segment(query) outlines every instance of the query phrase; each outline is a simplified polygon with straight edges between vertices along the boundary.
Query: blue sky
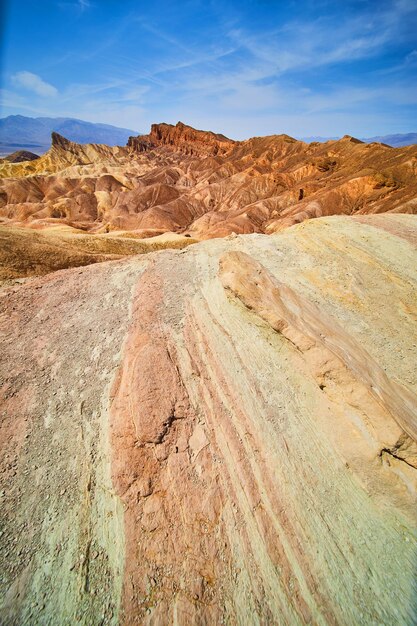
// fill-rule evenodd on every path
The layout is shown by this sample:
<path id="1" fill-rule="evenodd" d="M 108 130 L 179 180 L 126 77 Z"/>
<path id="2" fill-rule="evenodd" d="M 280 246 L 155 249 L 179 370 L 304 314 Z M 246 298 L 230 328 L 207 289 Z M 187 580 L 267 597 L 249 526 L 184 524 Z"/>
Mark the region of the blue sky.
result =
<path id="1" fill-rule="evenodd" d="M 284 132 L 296 136 L 353 134 L 359 136 L 417 131 L 417 0 L 332 0 L 204 0 L 151 1 L 111 0 L 6 0 L 1 55 L 1 115 L 66 116 L 118 125 L 146 133 L 152 122 L 184 122 L 200 128 L 218 131 L 237 139 Z"/>

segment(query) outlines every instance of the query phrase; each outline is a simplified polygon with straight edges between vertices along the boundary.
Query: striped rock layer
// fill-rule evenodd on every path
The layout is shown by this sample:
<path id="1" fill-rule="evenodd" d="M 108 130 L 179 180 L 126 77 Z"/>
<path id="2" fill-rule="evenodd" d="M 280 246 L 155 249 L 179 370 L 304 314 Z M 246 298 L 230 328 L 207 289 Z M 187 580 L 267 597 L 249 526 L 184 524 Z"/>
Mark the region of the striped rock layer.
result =
<path id="1" fill-rule="evenodd" d="M 166 251 L 57 272 L 0 291 L 2 346 L 0 378 L 2 467 L 1 620 L 3 624 L 322 624 L 412 624 L 416 618 L 415 570 L 417 555 L 416 511 L 417 461 L 416 432 L 416 217 L 409 215 L 320 218 L 269 237 L 261 234 L 215 239 L 175 251 Z"/>

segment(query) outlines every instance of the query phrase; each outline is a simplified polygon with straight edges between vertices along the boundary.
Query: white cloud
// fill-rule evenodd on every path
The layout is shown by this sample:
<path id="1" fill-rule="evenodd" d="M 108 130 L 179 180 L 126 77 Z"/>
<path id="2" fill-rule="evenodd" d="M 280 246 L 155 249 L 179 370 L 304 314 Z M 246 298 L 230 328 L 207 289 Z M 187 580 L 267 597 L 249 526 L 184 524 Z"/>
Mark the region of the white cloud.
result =
<path id="1" fill-rule="evenodd" d="M 52 85 L 46 82 L 38 75 L 27 71 L 20 71 L 13 75 L 12 79 L 15 85 L 22 87 L 37 94 L 42 97 L 54 97 L 58 94 L 58 90 Z"/>

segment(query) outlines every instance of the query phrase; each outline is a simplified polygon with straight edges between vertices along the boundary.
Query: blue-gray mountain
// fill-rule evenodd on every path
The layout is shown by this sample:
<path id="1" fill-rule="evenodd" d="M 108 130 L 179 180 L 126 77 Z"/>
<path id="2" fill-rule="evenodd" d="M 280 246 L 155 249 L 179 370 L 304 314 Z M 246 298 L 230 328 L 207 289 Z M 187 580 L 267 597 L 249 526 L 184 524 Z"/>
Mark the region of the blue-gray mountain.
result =
<path id="1" fill-rule="evenodd" d="M 378 136 L 370 138 L 363 139 L 364 142 L 368 143 L 377 142 L 384 143 L 393 147 L 400 147 L 410 145 L 417 144 L 417 133 L 407 133 L 405 134 L 395 134 L 382 136 Z"/>
<path id="2" fill-rule="evenodd" d="M 53 130 L 77 143 L 100 143 L 112 146 L 117 145 L 125 146 L 130 135 L 138 135 L 138 131 L 105 124 L 93 123 L 71 118 L 54 118 L 44 117 L 34 118 L 18 115 L 13 115 L 0 119 L 0 156 L 6 155 L 17 150 L 27 150 L 40 154 L 48 150 L 51 145 L 51 134 Z"/>
<path id="3" fill-rule="evenodd" d="M 417 133 L 406 133 L 404 134 L 395 134 L 371 137 L 369 138 L 360 138 L 365 143 L 371 143 L 376 142 L 385 144 L 394 147 L 400 147 L 417 144 Z M 330 137 L 312 136 L 307 137 L 300 137 L 299 139 L 308 143 L 316 142 L 320 142 L 320 143 L 332 140 L 336 140 L 340 138 L 335 136 Z"/>

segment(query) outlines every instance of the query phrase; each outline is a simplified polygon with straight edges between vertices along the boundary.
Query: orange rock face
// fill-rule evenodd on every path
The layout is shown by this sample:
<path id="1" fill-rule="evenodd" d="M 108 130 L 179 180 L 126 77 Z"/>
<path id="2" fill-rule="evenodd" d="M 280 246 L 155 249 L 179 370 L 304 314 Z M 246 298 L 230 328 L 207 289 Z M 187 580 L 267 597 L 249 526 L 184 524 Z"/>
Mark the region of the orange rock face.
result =
<path id="1" fill-rule="evenodd" d="M 229 152 L 236 142 L 233 141 L 221 134 L 217 134 L 209 131 L 200 131 L 195 129 L 180 122 L 173 126 L 165 123 L 159 124 L 152 124 L 150 134 L 136 138 L 131 136 L 127 145 L 139 151 L 144 151 L 158 147 L 170 147 L 175 150 L 190 155 L 204 156 L 222 154 Z"/>
<path id="2" fill-rule="evenodd" d="M 15 164 L 3 162 L 0 169 L 3 179 L 0 186 L 0 217 L 4 222 L 30 226 L 58 223 L 70 224 L 92 233 L 104 229 L 186 233 L 200 239 L 255 232 L 270 234 L 306 219 L 337 214 L 351 215 L 388 212 L 414 213 L 416 209 L 417 179 L 417 147 L 393 148 L 380 144 L 365 144 L 349 136 L 322 144 L 306 144 L 285 135 L 262 137 L 236 142 L 214 133 L 196 130 L 179 122 L 176 126 L 165 124 L 153 124 L 149 135 L 130 139 L 127 148 L 117 148 L 95 145 L 77 145 L 54 133 L 52 149 L 36 161 Z"/>

